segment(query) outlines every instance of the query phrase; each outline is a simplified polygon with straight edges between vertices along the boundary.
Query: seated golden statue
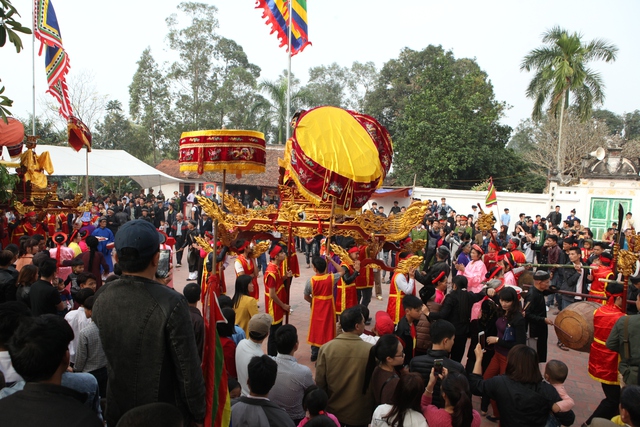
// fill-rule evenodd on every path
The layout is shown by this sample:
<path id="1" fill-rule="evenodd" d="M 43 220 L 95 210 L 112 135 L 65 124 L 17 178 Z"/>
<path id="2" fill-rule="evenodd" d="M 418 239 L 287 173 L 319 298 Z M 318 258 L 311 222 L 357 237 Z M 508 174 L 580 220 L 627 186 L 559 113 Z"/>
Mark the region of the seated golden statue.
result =
<path id="1" fill-rule="evenodd" d="M 26 144 L 27 150 L 20 155 L 20 165 L 24 172 L 24 179 L 31 182 L 32 186 L 42 189 L 46 188 L 48 183 L 47 179 L 44 173 L 46 171 L 50 176 L 54 170 L 50 159 L 49 152 L 45 151 L 38 155 L 34 150 L 37 142 L 28 140 Z"/>

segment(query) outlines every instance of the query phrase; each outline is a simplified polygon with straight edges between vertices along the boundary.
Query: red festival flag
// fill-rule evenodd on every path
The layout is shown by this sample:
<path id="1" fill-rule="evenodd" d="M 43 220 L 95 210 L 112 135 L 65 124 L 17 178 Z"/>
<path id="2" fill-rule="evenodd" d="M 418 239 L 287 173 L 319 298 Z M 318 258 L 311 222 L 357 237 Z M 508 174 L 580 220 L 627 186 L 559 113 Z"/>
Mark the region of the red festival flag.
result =
<path id="1" fill-rule="evenodd" d="M 45 45 L 46 45 L 45 65 L 49 89 L 47 92 L 53 96 L 61 104 L 59 112 L 67 121 L 73 112 L 68 93 L 66 81 L 66 76 L 70 68 L 68 55 L 63 47 L 61 35 L 55 11 L 52 4 L 49 0 L 35 0 L 34 27 L 34 35 L 41 43 L 39 54 L 40 56 Z"/>
<path id="2" fill-rule="evenodd" d="M 497 196 L 495 187 L 493 183 L 492 178 L 490 178 L 490 181 L 486 198 L 485 203 L 487 207 L 492 207 L 492 206 L 497 204 Z"/>
<path id="3" fill-rule="evenodd" d="M 227 427 L 230 423 L 231 411 L 230 398 L 228 390 L 228 379 L 224 361 L 224 356 L 221 342 L 215 325 L 219 322 L 225 323 L 227 322 L 221 311 L 217 297 L 213 291 L 215 287 L 209 285 L 203 306 L 205 327 L 205 341 L 202 368 L 205 381 L 206 393 L 206 410 L 204 423 L 205 427 Z"/>
<path id="4" fill-rule="evenodd" d="M 263 10 L 262 18 L 266 20 L 267 25 L 272 27 L 271 33 L 277 32 L 277 36 L 280 41 L 280 47 L 285 46 L 288 48 L 289 23 L 291 20 L 291 57 L 301 51 L 309 44 L 307 22 L 307 0 L 256 0 L 256 7 Z M 292 15 L 290 21 L 289 14 L 292 9 Z"/>

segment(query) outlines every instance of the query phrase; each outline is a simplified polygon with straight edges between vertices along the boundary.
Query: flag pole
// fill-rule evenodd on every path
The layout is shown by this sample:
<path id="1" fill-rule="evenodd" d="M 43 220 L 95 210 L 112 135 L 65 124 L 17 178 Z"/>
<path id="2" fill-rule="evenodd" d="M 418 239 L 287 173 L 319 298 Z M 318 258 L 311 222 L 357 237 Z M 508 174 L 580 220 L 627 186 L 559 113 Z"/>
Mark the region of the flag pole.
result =
<path id="1" fill-rule="evenodd" d="M 85 147 L 85 156 L 86 172 L 85 189 L 86 199 L 88 202 L 89 198 L 89 171 L 88 152 L 89 152 L 87 147 Z"/>
<path id="2" fill-rule="evenodd" d="M 36 21 L 36 9 L 32 7 L 32 22 L 34 27 L 32 33 L 32 135 L 35 136 L 36 132 L 36 121 L 35 123 L 36 115 L 36 100 L 35 89 L 36 91 L 35 82 L 35 43 Z"/>
<path id="3" fill-rule="evenodd" d="M 291 100 L 291 68 L 292 30 L 292 1 L 294 0 L 289 0 L 288 5 L 289 9 L 288 30 L 288 69 L 287 78 L 286 117 L 285 121 L 286 135 L 286 140 L 288 141 L 291 132 L 289 122 L 291 118 L 290 108 Z"/>

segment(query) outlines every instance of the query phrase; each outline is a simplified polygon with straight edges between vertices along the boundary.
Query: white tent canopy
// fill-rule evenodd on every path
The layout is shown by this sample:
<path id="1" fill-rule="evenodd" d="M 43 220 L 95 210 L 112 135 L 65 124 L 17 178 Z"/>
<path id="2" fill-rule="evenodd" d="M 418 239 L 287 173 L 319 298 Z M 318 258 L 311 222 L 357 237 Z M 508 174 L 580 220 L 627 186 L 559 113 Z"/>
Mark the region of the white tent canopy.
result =
<path id="1" fill-rule="evenodd" d="M 138 183 L 141 187 L 145 188 L 172 183 L 182 182 L 182 180 L 175 178 L 160 171 L 145 163 L 123 150 L 115 150 L 93 149 L 88 155 L 89 166 L 88 171 L 90 177 L 129 177 Z M 35 150 L 38 154 L 48 150 L 54 169 L 52 176 L 86 176 L 86 165 L 85 148 L 78 152 L 68 146 L 54 146 L 38 145 Z"/>

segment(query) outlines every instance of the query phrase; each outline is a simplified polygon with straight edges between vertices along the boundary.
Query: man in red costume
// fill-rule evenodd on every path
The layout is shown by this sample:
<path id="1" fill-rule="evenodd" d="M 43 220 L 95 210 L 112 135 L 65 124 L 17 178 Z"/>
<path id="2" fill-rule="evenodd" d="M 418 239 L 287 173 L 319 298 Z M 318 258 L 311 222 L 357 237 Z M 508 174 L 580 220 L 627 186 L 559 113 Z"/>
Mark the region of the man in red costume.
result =
<path id="1" fill-rule="evenodd" d="M 599 267 L 593 270 L 591 274 L 586 278 L 591 281 L 591 286 L 589 292 L 590 295 L 605 296 L 605 290 L 606 282 L 601 281 L 600 279 L 612 280 L 614 276 L 611 265 L 612 263 L 612 256 L 609 252 L 604 252 L 591 264 Z M 587 298 L 587 300 L 603 304 L 607 303 L 604 300 Z"/>
<path id="2" fill-rule="evenodd" d="M 368 308 L 371 298 L 375 280 L 375 274 L 372 268 L 365 268 L 356 278 L 355 280 L 357 296 L 357 304 L 361 304 Z M 363 245 L 359 247 L 359 260 L 363 260 L 367 258 L 367 246 Z M 364 320 L 367 325 L 371 323 L 371 318 L 369 318 Z"/>
<path id="3" fill-rule="evenodd" d="M 357 294 L 355 281 L 359 274 L 360 264 L 358 259 L 359 255 L 359 251 L 357 246 L 352 246 L 348 251 L 351 262 L 350 264 L 343 261 L 338 266 L 331 256 L 327 259 L 335 266 L 337 271 L 345 270 L 345 272 L 337 286 L 335 308 L 336 306 L 336 315 L 340 314 L 345 310 L 356 305 L 357 305 Z"/>
<path id="4" fill-rule="evenodd" d="M 487 271 L 490 271 L 494 267 L 499 260 L 498 254 L 500 247 L 497 242 L 493 238 L 493 233 L 491 239 L 488 245 L 488 249 L 487 253 L 483 257 L 483 261 L 485 264 Z"/>
<path id="5" fill-rule="evenodd" d="M 253 257 L 253 250 L 250 240 L 238 239 L 235 245 L 235 250 L 238 256 L 235 262 L 235 266 L 236 276 L 238 277 L 245 274 L 253 277 L 254 292 L 250 296 L 259 301 L 259 288 L 257 280 L 258 275 L 258 271 L 255 260 Z"/>
<path id="6" fill-rule="evenodd" d="M 34 235 L 39 234 L 46 237 L 47 234 L 42 224 L 37 222 L 37 217 L 35 212 L 31 211 L 25 215 L 26 220 L 23 225 L 19 227 L 23 233 L 23 235 L 33 236 Z"/>
<path id="7" fill-rule="evenodd" d="M 396 269 L 392 278 L 389 293 L 389 298 L 387 308 L 387 312 L 395 324 L 397 325 L 400 319 L 404 314 L 404 309 L 402 303 L 403 296 L 409 294 L 416 295 L 415 282 L 415 269 L 411 269 L 407 274 L 401 272 Z M 399 255 L 399 261 L 409 257 L 411 254 L 407 252 L 404 252 Z"/>
<path id="8" fill-rule="evenodd" d="M 287 252 L 285 246 L 277 243 L 269 253 L 270 261 L 266 269 L 264 277 L 265 295 L 265 312 L 271 315 L 273 319 L 269 334 L 267 349 L 270 356 L 277 356 L 277 349 L 275 337 L 277 330 L 282 326 L 284 314 L 290 312 L 290 306 L 285 303 L 286 299 L 286 289 L 284 283 L 284 279 L 280 269 L 283 262 L 287 257 Z M 286 276 L 291 278 L 292 274 L 291 271 L 287 271 Z"/>
<path id="9" fill-rule="evenodd" d="M 305 286 L 304 293 L 304 299 L 311 304 L 310 319 L 308 337 L 308 342 L 311 346 L 311 361 L 314 362 L 317 360 L 319 348 L 324 344 L 332 340 L 336 335 L 336 329 L 335 306 L 333 292 L 334 285 L 339 281 L 345 271 L 344 269 L 339 269 L 339 273 L 327 274 L 327 263 L 325 259 L 320 257 L 313 257 L 312 263 L 315 275 L 309 279 Z"/>
<path id="10" fill-rule="evenodd" d="M 586 422 L 588 426 L 595 417 L 610 419 L 618 414 L 618 408 L 620 397 L 620 388 L 618 376 L 618 368 L 619 356 L 617 352 L 610 350 L 606 347 L 606 342 L 617 320 L 624 315 L 621 309 L 623 286 L 618 283 L 610 283 L 605 286 L 605 293 L 608 298 L 606 304 L 598 308 L 594 314 L 594 337 L 589 355 L 588 372 L 592 379 L 600 382 L 605 396 L 591 416 Z"/>

